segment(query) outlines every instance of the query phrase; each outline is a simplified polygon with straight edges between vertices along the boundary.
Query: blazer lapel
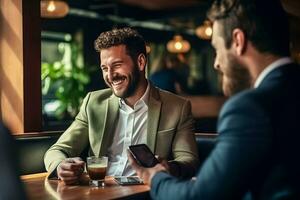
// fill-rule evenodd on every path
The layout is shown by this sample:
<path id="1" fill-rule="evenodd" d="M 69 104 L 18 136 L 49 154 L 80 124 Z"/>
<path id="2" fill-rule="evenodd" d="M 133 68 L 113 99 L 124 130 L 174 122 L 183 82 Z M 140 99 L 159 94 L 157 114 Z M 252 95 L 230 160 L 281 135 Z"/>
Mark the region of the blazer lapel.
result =
<path id="1" fill-rule="evenodd" d="M 107 100 L 106 115 L 104 116 L 105 118 L 105 124 L 102 136 L 101 145 L 99 153 L 100 156 L 102 156 L 106 155 L 108 147 L 112 143 L 113 137 L 113 131 L 116 129 L 114 128 L 117 122 L 118 113 L 119 105 L 119 98 L 113 95 Z"/>
<path id="2" fill-rule="evenodd" d="M 150 91 L 148 109 L 148 115 L 147 134 L 147 144 L 152 151 L 153 152 L 155 152 L 156 144 L 156 137 L 159 125 L 160 118 L 161 104 L 161 103 L 159 95 L 159 91 L 151 85 L 150 86 Z"/>

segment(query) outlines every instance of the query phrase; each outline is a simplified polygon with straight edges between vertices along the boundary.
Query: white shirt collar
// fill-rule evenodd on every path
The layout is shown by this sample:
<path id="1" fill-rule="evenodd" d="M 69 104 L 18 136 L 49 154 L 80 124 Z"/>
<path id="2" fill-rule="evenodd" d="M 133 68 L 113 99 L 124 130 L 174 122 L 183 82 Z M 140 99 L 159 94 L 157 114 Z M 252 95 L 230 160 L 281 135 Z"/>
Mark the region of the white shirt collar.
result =
<path id="1" fill-rule="evenodd" d="M 149 98 L 150 85 L 148 81 L 147 83 L 147 87 L 145 92 L 141 98 L 135 103 L 133 107 L 135 108 L 138 105 L 142 103 L 142 104 L 147 105 L 148 105 L 148 98 L 149 100 L 148 96 Z M 125 99 L 120 98 L 119 102 L 119 106 L 122 107 L 123 105 L 127 105 L 125 101 L 123 100 Z"/>
<path id="2" fill-rule="evenodd" d="M 275 69 L 279 67 L 293 62 L 293 60 L 289 57 L 284 57 L 282 58 L 281 58 L 275 61 L 269 65 L 260 73 L 255 82 L 254 87 L 255 88 L 257 88 L 269 73 Z"/>

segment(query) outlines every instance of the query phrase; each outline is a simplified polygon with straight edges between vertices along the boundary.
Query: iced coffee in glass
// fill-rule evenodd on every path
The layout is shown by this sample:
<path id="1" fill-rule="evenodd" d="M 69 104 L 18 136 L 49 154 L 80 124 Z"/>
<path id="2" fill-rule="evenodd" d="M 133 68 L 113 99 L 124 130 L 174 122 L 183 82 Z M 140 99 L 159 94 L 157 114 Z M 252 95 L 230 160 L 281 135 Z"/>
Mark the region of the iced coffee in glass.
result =
<path id="1" fill-rule="evenodd" d="M 106 173 L 106 171 L 108 163 L 108 157 L 102 156 L 103 157 L 99 157 L 91 156 L 92 157 L 87 157 L 87 169 L 90 179 L 91 179 L 90 184 L 92 186 L 97 186 L 97 187 L 101 186 L 101 187 L 105 186 L 105 181 L 104 181 Z"/>

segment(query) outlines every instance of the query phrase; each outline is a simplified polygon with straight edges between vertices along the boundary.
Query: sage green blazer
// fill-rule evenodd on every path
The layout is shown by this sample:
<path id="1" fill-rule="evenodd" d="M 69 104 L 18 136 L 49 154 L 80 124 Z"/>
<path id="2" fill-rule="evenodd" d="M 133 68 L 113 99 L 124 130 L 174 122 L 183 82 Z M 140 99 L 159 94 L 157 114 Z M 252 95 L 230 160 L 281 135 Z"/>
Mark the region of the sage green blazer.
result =
<path id="1" fill-rule="evenodd" d="M 150 91 L 148 105 L 148 116 L 147 139 L 147 144 L 154 153 L 159 156 L 168 160 L 173 160 L 177 167 L 177 173 L 179 176 L 192 175 L 196 172 L 198 165 L 198 158 L 197 149 L 193 129 L 194 123 L 191 111 L 191 105 L 189 101 L 183 98 L 168 92 L 161 90 L 150 85 Z M 71 126 L 64 132 L 58 140 L 45 154 L 44 160 L 47 171 L 51 173 L 54 172 L 60 162 L 67 157 L 75 157 L 80 156 L 84 149 L 89 148 L 89 155 L 101 156 L 106 154 L 109 147 L 112 143 L 114 129 L 117 123 L 119 104 L 119 98 L 114 95 L 110 89 L 106 89 L 88 93 L 84 99 L 79 112 Z"/>

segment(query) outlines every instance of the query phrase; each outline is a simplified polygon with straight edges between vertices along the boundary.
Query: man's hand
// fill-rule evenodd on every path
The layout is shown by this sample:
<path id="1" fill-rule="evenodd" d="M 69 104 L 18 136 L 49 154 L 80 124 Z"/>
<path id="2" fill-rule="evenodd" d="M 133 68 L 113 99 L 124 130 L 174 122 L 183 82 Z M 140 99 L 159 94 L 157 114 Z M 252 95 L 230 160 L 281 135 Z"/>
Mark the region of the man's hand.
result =
<path id="1" fill-rule="evenodd" d="M 66 185 L 69 185 L 78 183 L 80 177 L 84 170 L 85 164 L 85 163 L 82 159 L 78 157 L 73 157 L 75 158 L 68 158 L 64 160 L 58 165 L 57 170 L 57 175 L 59 179 L 63 181 Z"/>
<path id="2" fill-rule="evenodd" d="M 162 171 L 166 171 L 167 173 L 167 169 L 161 164 L 158 164 L 151 168 L 145 168 L 139 165 L 132 156 L 130 152 L 127 151 L 127 155 L 129 160 L 129 162 L 132 167 L 137 173 L 137 174 L 143 181 L 145 183 L 149 185 L 151 185 L 151 181 L 154 175 L 159 172 Z"/>
<path id="3" fill-rule="evenodd" d="M 168 173 L 170 173 L 170 167 L 169 162 L 165 159 L 161 158 L 159 155 L 155 155 L 156 159 L 160 162 L 161 166 L 162 164 L 164 168 L 165 166 L 165 171 Z"/>

